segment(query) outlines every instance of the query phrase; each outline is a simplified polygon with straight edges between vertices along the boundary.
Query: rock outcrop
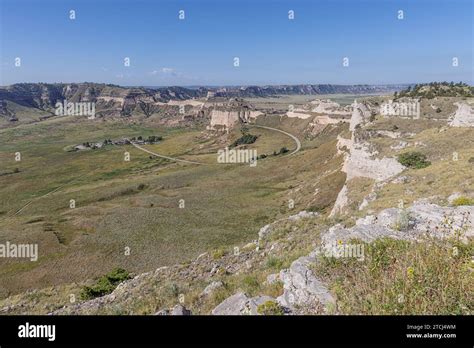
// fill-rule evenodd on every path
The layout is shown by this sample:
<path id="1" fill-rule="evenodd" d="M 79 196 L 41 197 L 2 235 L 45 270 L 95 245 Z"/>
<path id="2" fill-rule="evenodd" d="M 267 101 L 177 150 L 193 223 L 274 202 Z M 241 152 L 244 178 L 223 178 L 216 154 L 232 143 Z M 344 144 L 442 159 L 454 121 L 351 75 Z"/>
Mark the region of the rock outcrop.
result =
<path id="1" fill-rule="evenodd" d="M 313 244 L 311 252 L 294 260 L 289 267 L 267 277 L 267 284 L 281 282 L 284 291 L 275 298 L 265 295 L 249 297 L 244 291 L 238 291 L 211 310 L 213 315 L 259 315 L 259 306 L 270 302 L 281 306 L 284 314 L 309 314 L 338 313 L 337 299 L 315 270 L 322 257 L 341 257 L 335 251 L 340 245 L 351 246 L 355 243 L 371 243 L 381 238 L 387 238 L 410 241 L 419 241 L 454 237 L 464 241 L 474 237 L 474 228 L 472 222 L 474 215 L 474 206 L 440 206 L 421 199 L 406 208 L 390 208 L 357 220 L 354 226 L 348 227 L 338 224 L 321 231 L 319 243 Z M 249 247 L 243 247 L 237 255 L 231 253 L 217 260 L 206 252 L 188 264 L 161 267 L 152 272 L 144 273 L 122 283 L 110 294 L 90 300 L 67 305 L 50 313 L 55 315 L 66 314 L 133 313 L 133 304 L 147 296 L 157 296 L 153 289 L 170 281 L 202 282 L 207 284 L 199 297 L 199 301 L 206 301 L 213 293 L 225 286 L 219 275 L 225 274 L 231 275 L 256 269 L 252 265 L 265 265 L 268 253 L 273 252 L 279 255 L 282 251 L 281 247 L 293 240 L 292 229 L 277 241 L 270 234 L 276 223 L 265 228 L 265 233 L 261 233 L 261 249 L 256 249 L 254 244 Z M 159 308 L 154 313 L 158 315 L 188 315 L 192 314 L 183 303 L 173 307 Z M 284 226 L 303 219 L 318 219 L 316 214 L 301 212 L 281 221 Z M 1 308 L 0 312 L 7 313 L 29 309 L 14 307 L 23 305 L 18 303 L 7 308 Z M 364 249 L 359 249 L 360 254 L 354 253 L 349 256 L 364 259 Z"/>
<path id="2" fill-rule="evenodd" d="M 243 123 L 249 123 L 263 113 L 262 112 L 254 110 L 250 104 L 241 99 L 232 99 L 227 102 L 219 105 L 217 104 L 213 107 L 210 113 L 210 125 L 208 126 L 208 130 L 219 130 L 228 132 L 237 125 Z"/>
<path id="3" fill-rule="evenodd" d="M 449 120 L 449 125 L 453 126 L 454 127 L 474 127 L 474 113 L 473 106 L 469 104 L 465 103 L 456 103 L 454 104 L 458 107 L 454 115 L 450 121 Z"/>
<path id="4" fill-rule="evenodd" d="M 210 295 L 217 290 L 223 287 L 224 285 L 222 281 L 213 281 L 204 289 L 200 295 L 201 297 L 205 297 Z"/>
<path id="5" fill-rule="evenodd" d="M 280 219 L 273 222 L 264 226 L 259 230 L 258 235 L 258 239 L 257 243 L 266 238 L 272 231 L 274 226 L 282 221 L 286 220 L 291 221 L 297 221 L 303 218 L 315 218 L 319 216 L 319 213 L 315 212 L 300 211 L 300 212 L 294 215 L 292 215 L 285 219 Z"/>
<path id="6" fill-rule="evenodd" d="M 191 315 L 191 311 L 189 310 L 185 307 L 181 305 L 177 305 L 172 309 L 171 314 L 171 315 L 178 316 L 184 316 Z"/>
<path id="7" fill-rule="evenodd" d="M 332 304 L 333 307 L 336 302 L 333 296 L 327 288 L 313 273 L 310 267 L 313 263 L 317 262 L 318 253 L 320 252 L 316 251 L 307 256 L 301 257 L 292 263 L 289 269 L 280 271 L 280 279 L 284 285 L 284 293 L 276 299 L 282 306 L 290 310 L 294 313 L 298 313 L 301 307 L 309 307 L 313 309 L 320 304 L 326 313 Z"/>
<path id="8" fill-rule="evenodd" d="M 154 114 L 176 115 L 181 114 L 177 107 L 182 106 L 177 102 L 186 100 L 191 102 L 184 105 L 189 107 L 198 108 L 192 113 L 199 113 L 199 109 L 203 107 L 203 101 L 215 98 L 236 98 L 263 97 L 279 95 L 348 93 L 357 94 L 394 91 L 402 89 L 406 85 L 349 85 L 345 86 L 341 85 L 250 86 L 242 87 L 200 87 L 196 89 L 180 87 L 147 88 L 143 87 L 135 88 L 122 87 L 117 85 L 92 83 L 21 83 L 0 88 L 0 116 L 11 122 L 15 122 L 19 120 L 14 110 L 9 108 L 6 102 L 10 101 L 22 106 L 37 109 L 54 115 L 55 103 L 67 100 L 71 102 L 92 102 L 96 104 L 97 117 L 127 117 L 140 113 L 148 117 Z M 259 116 L 254 110 L 239 116 L 244 119 L 249 119 Z M 47 114 L 40 117 L 44 119 L 51 117 Z"/>
<path id="9" fill-rule="evenodd" d="M 351 132 L 351 139 L 343 138 L 339 136 L 337 145 L 338 153 L 345 156 L 342 171 L 346 173 L 346 183 L 339 193 L 330 215 L 332 216 L 343 211 L 348 202 L 348 192 L 347 183 L 351 180 L 358 177 L 373 179 L 377 182 L 381 182 L 389 179 L 401 173 L 406 168 L 394 158 L 383 157 L 377 158 L 378 152 L 373 150 L 368 142 L 358 136 L 359 128 L 370 121 L 372 113 L 369 106 L 355 101 L 353 104 L 353 110 L 350 122 L 349 128 Z"/>
<path id="10" fill-rule="evenodd" d="M 411 241 L 420 240 L 427 237 L 441 239 L 458 236 L 465 241 L 474 237 L 474 226 L 472 222 L 474 215 L 474 206 L 444 207 L 430 203 L 424 200 L 419 200 L 407 209 L 393 208 L 386 209 L 375 215 L 369 215 L 364 218 L 359 219 L 354 227 L 347 228 L 341 225 L 335 225 L 321 236 L 321 246 L 317 248 L 307 256 L 301 257 L 292 263 L 290 268 L 280 272 L 280 279 L 284 285 L 284 293 L 276 299 L 282 306 L 287 308 L 292 313 L 298 313 L 303 307 L 316 308 L 318 304 L 322 306 L 322 312 L 336 312 L 336 300 L 323 282 L 311 271 L 311 265 L 317 263 L 320 256 L 328 256 L 337 257 L 336 249 L 339 245 L 343 245 L 354 240 L 369 243 L 382 238 L 388 238 Z M 363 248 L 362 255 L 350 255 L 363 258 Z"/>
<path id="11" fill-rule="evenodd" d="M 178 87 L 171 87 L 158 89 L 140 88 L 128 88 L 115 85 L 90 83 L 53 84 L 37 83 L 23 83 L 0 88 L 0 102 L 10 101 L 22 106 L 41 110 L 55 114 L 56 103 L 71 102 L 75 103 L 84 102 L 92 102 L 95 106 L 97 117 L 127 117 L 133 114 L 140 113 L 148 117 L 162 109 L 164 105 L 168 106 L 167 111 L 178 114 L 178 104 L 167 104 L 171 101 L 189 100 L 205 97 L 205 90 L 199 89 L 194 90 Z M 8 110 L 0 110 L 2 114 L 8 114 Z"/>
<path id="12" fill-rule="evenodd" d="M 367 177 L 381 180 L 392 175 L 392 173 L 383 173 L 384 168 L 380 168 L 380 162 L 391 162 L 387 159 L 378 159 L 373 157 L 377 154 L 370 150 L 369 144 L 365 141 L 358 138 L 356 132 L 357 128 L 369 122 L 370 115 L 371 115 L 370 111 L 366 105 L 355 101 L 353 105 L 353 110 L 350 122 L 349 128 L 351 132 L 351 140 L 338 137 L 337 147 L 339 152 L 343 148 L 347 149 L 345 156 L 345 159 L 342 171 L 347 174 L 347 181 L 356 177 Z M 386 165 L 389 163 L 383 163 Z"/>
<path id="13" fill-rule="evenodd" d="M 402 172 L 406 168 L 398 162 L 395 158 L 389 158 L 385 157 L 381 158 L 376 158 L 377 152 L 370 150 L 370 144 L 363 142 L 353 141 L 352 145 L 349 151 L 350 153 L 345 162 L 342 170 L 347 174 L 347 180 L 359 177 L 363 177 L 373 179 L 377 181 L 383 181 L 389 179 Z"/>
<path id="14" fill-rule="evenodd" d="M 247 295 L 242 292 L 238 292 L 225 300 L 211 311 L 213 315 L 258 315 L 258 306 L 268 301 L 273 301 L 274 299 L 268 296 L 259 296 L 251 298 L 247 297 Z"/>
<path id="15" fill-rule="evenodd" d="M 328 99 L 323 100 L 319 99 L 310 102 L 312 112 L 317 113 L 329 115 L 350 115 L 352 111 L 352 106 L 347 106 L 343 107 L 339 104 L 335 102 Z"/>

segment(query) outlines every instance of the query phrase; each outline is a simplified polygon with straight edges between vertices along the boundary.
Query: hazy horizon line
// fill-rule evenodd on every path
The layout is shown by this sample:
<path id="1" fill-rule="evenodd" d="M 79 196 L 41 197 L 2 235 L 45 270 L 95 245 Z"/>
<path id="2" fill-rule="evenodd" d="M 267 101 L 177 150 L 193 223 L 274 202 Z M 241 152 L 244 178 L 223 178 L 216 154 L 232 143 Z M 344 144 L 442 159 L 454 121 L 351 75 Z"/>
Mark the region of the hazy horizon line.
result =
<path id="1" fill-rule="evenodd" d="M 219 88 L 252 87 L 266 87 L 289 86 L 312 86 L 321 85 L 344 86 L 395 86 L 399 85 L 406 86 L 419 84 L 440 83 L 445 82 L 452 83 L 463 83 L 469 86 L 473 86 L 472 82 L 458 81 L 440 81 L 418 82 L 390 83 L 355 83 L 351 84 L 331 83 L 302 83 L 260 84 L 234 84 L 210 85 L 204 84 L 180 85 L 176 84 L 162 85 L 147 85 L 143 84 L 131 85 L 125 85 L 107 82 L 94 82 L 90 81 L 74 82 L 65 82 L 62 81 L 58 82 L 17 82 L 0 86 L 1 87 L 6 87 L 21 84 L 95 84 L 112 85 L 125 88 L 135 88 L 139 87 L 146 88 L 167 88 L 176 87 L 192 89 L 193 88 Z"/>

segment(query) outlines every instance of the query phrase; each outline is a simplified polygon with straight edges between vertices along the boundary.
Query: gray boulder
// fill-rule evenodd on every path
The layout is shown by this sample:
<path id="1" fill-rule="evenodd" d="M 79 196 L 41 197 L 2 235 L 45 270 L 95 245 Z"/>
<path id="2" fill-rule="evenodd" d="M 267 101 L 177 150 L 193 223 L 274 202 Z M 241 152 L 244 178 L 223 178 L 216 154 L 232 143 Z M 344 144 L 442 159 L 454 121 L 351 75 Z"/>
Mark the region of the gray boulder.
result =
<path id="1" fill-rule="evenodd" d="M 243 292 L 238 292 L 225 300 L 220 304 L 213 309 L 212 312 L 213 315 L 257 315 L 258 311 L 257 310 L 258 306 L 268 301 L 273 301 L 274 299 L 268 296 L 259 296 L 251 298 L 247 297 Z"/>
<path id="2" fill-rule="evenodd" d="M 202 297 L 208 296 L 214 292 L 216 290 L 223 287 L 224 284 L 220 281 L 213 281 L 204 289 L 200 295 Z"/>
<path id="3" fill-rule="evenodd" d="M 167 309 L 163 309 L 158 311 L 153 315 L 169 315 L 170 313 L 171 312 Z"/>
<path id="4" fill-rule="evenodd" d="M 318 252 L 314 252 L 308 256 L 301 257 L 292 263 L 289 269 L 280 271 L 280 279 L 283 283 L 284 293 L 277 298 L 277 302 L 283 307 L 287 308 L 293 311 L 295 306 L 304 306 L 320 304 L 327 310 L 329 305 L 335 305 L 335 300 L 325 285 L 315 276 L 309 266 L 317 261 L 317 256 Z"/>
<path id="5" fill-rule="evenodd" d="M 171 315 L 178 316 L 182 316 L 191 315 L 191 311 L 187 309 L 183 306 L 178 304 L 172 309 L 171 314 Z"/>
<path id="6" fill-rule="evenodd" d="M 231 296 L 226 299 L 212 310 L 212 315 L 238 315 L 243 314 L 246 308 L 246 304 L 249 299 L 243 292 L 239 292 Z"/>

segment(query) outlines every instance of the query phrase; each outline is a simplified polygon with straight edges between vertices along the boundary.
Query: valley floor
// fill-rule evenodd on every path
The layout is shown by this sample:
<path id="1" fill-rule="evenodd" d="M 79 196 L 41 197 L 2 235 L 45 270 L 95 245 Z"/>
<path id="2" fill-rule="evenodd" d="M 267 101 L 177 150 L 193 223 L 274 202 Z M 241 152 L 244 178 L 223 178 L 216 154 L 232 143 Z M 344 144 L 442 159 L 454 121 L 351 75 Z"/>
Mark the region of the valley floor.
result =
<path id="1" fill-rule="evenodd" d="M 34 263 L 2 259 L 0 295 L 5 296 L 32 288 L 78 282 L 100 276 L 115 267 L 122 267 L 132 272 L 140 272 L 188 260 L 204 251 L 253 240 L 256 231 L 263 224 L 273 221 L 288 210 L 287 189 L 316 175 L 311 172 L 318 159 L 308 162 L 304 154 L 285 157 L 271 156 L 282 147 L 297 150 L 294 139 L 285 134 L 264 128 L 251 128 L 251 132 L 259 136 L 253 147 L 270 157 L 258 160 L 258 165 L 254 167 L 244 164 L 217 166 L 216 152 L 239 136 L 239 129 L 224 138 L 204 136 L 201 128 L 187 129 L 145 126 L 115 122 L 98 123 L 68 119 L 58 119 L 1 130 L 0 158 L 2 162 L 0 218 L 0 238 L 19 244 L 34 240 L 39 246 L 39 260 Z M 164 140 L 158 144 L 142 146 L 148 151 L 185 160 L 211 164 L 205 166 L 178 162 L 154 156 L 130 145 L 105 147 L 101 149 L 69 152 L 70 145 L 143 135 L 161 135 Z M 130 152 L 130 162 L 124 161 L 124 152 Z M 15 161 L 15 155 L 21 152 L 21 161 Z M 306 154 L 316 149 L 310 144 Z"/>

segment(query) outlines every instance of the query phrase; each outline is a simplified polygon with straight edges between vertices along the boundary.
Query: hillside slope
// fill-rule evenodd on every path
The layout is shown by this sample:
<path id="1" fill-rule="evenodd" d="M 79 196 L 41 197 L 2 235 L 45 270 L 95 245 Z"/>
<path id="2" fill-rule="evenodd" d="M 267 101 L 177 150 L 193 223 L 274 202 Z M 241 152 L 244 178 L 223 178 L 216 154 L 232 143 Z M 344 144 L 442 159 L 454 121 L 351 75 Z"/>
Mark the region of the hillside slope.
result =
<path id="1" fill-rule="evenodd" d="M 210 250 L 188 261 L 135 275 L 132 280 L 124 280 L 112 293 L 93 299 L 81 297 L 85 285 L 94 286 L 94 280 L 34 290 L 8 297 L 0 302 L 1 313 L 106 314 L 186 314 L 252 314 L 472 314 L 474 309 L 473 295 L 472 258 L 474 251 L 474 176 L 474 98 L 448 96 L 419 99 L 419 115 L 388 115 L 382 111 L 389 98 L 372 97 L 353 103 L 351 118 L 347 121 L 344 115 L 329 115 L 339 122 L 330 124 L 318 112 L 302 119 L 283 116 L 278 119 L 268 116 L 258 118 L 256 122 L 291 131 L 304 139 L 302 152 L 293 160 L 294 180 L 283 188 L 280 214 L 276 221 L 253 231 L 253 241 L 245 244 L 236 243 Z M 404 97 L 396 102 L 413 103 L 412 99 Z"/>

